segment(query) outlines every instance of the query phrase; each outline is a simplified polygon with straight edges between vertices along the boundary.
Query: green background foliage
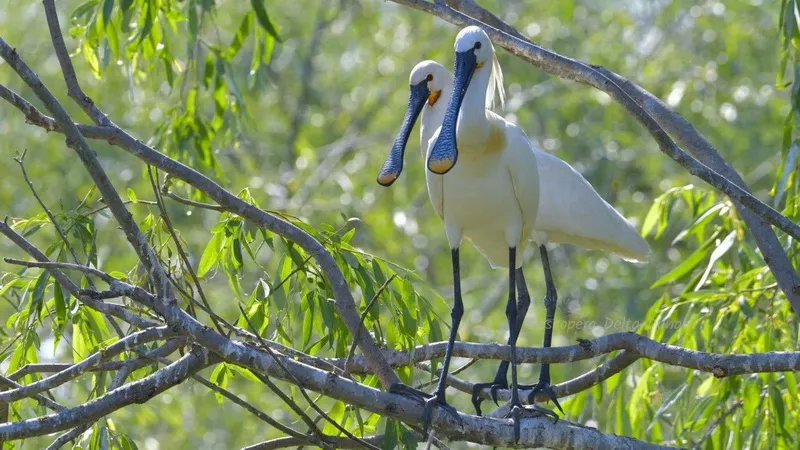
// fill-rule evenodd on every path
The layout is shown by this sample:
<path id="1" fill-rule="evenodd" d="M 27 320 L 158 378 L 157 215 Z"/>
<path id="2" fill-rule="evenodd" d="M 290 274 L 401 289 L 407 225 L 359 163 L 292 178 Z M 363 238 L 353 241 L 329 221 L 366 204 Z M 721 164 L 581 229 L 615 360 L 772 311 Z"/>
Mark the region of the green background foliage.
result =
<path id="1" fill-rule="evenodd" d="M 417 137 L 411 140 L 403 177 L 388 190 L 374 181 L 398 128 L 407 99 L 408 72 L 421 59 L 435 59 L 450 68 L 456 28 L 424 14 L 378 0 L 311 1 L 115 0 L 56 3 L 82 87 L 114 121 L 142 140 L 220 181 L 226 188 L 308 230 L 332 252 L 363 307 L 380 292 L 365 322 L 381 344 L 396 349 L 442 340 L 448 331 L 451 284 L 449 253 L 441 222 L 428 204 Z M 521 125 L 535 144 L 571 163 L 647 236 L 653 251 L 648 265 L 633 265 L 613 256 L 564 245 L 552 248 L 551 260 L 559 296 L 554 345 L 631 329 L 659 341 L 709 352 L 742 353 L 798 349 L 798 323 L 731 203 L 662 155 L 645 131 L 602 93 L 538 71 L 500 50 L 508 97 L 505 116 Z M 507 1 L 480 2 L 538 43 L 566 55 L 602 65 L 642 85 L 684 115 L 721 151 L 760 197 L 797 221 L 797 86 L 793 86 L 800 27 L 795 0 L 784 0 L 782 7 L 757 0 L 721 2 Z M 713 375 L 641 360 L 610 380 L 563 402 L 569 419 L 644 440 L 705 448 L 796 448 L 800 401 L 795 373 L 716 379 Z M 346 357 L 351 337 L 334 313 L 329 286 L 312 259 L 297 247 L 231 216 L 166 200 L 168 211 L 215 311 L 245 327 L 237 303 L 264 336 L 308 353 Z M 26 168 L 39 194 L 56 214 L 81 258 L 134 283 L 142 279 L 132 251 L 104 208 L 86 173 L 59 136 L 26 124 L 21 114 L 5 103 L 0 109 L 0 210 L 55 260 L 71 259 L 28 189 L 13 157 L 27 148 Z M 103 317 L 67 298 L 48 276 L 0 263 L 3 371 L 9 373 L 29 362 L 78 360 L 117 338 Z M 145 404 L 125 408 L 95 426 L 78 445 L 96 449 L 104 439 L 124 448 L 232 448 L 279 436 L 250 415 L 190 380 Z M 92 144 L 120 192 L 127 192 L 132 213 L 187 292 L 194 289 L 158 212 L 148 172 L 136 159 L 102 141 Z M 505 341 L 506 271 L 493 269 L 467 244 L 461 256 L 466 312 L 459 339 L 486 343 Z M 0 7 L 1 34 L 64 101 L 63 83 L 39 2 L 11 0 Z M 238 393 L 283 422 L 295 424 L 298 418 L 248 372 L 221 364 L 203 375 Z M 538 347 L 542 341 L 544 281 L 536 252 L 528 249 L 525 268 L 533 303 L 518 344 Z M 318 403 L 353 430 L 403 438 L 403 427 L 322 397 Z M 65 404 L 76 404 L 105 392 L 109 376 L 88 375 L 55 393 Z M 551 367 L 555 384 L 577 376 L 604 361 L 600 359 Z M 459 375 L 473 382 L 490 380 L 498 363 L 484 360 Z M 31 100 L 31 91 L 0 63 L 0 82 Z M 41 407 L 28 400 L 13 403 L 11 420 L 44 413 Z M 208 201 L 184 184 L 171 181 L 170 190 L 185 199 Z M 449 399 L 459 410 L 472 412 L 468 395 L 452 390 Z M 406 367 L 399 372 L 406 381 L 425 382 L 429 375 Z M 800 267 L 797 244 L 781 237 L 795 268 Z M 523 365 L 519 380 L 535 381 L 539 366 Z M 24 256 L 3 238 L 0 251 L 5 256 Z M 31 439 L 14 448 L 39 448 L 50 439 Z M 74 118 L 88 121 L 73 103 L 65 101 Z M 133 380 L 153 372 L 151 367 L 134 372 Z M 362 381 L 377 387 L 374 376 Z"/>

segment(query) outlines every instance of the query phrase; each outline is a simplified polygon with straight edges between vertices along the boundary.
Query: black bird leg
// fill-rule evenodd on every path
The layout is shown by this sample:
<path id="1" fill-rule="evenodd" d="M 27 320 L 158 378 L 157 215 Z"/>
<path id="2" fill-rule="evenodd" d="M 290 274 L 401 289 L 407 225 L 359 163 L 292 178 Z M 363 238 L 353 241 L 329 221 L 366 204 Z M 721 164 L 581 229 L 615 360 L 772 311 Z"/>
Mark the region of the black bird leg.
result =
<path id="1" fill-rule="evenodd" d="M 544 299 L 546 310 L 546 317 L 543 348 L 551 347 L 553 324 L 557 301 L 557 292 L 552 278 L 547 251 L 545 245 L 540 245 L 540 251 L 546 284 L 546 295 Z M 565 414 L 550 384 L 550 372 L 549 363 L 544 363 L 541 367 L 539 382 L 534 386 L 528 396 L 528 402 L 533 405 L 537 393 L 541 391 L 545 393 L 554 403 L 560 412 Z"/>
<path id="2" fill-rule="evenodd" d="M 454 284 L 454 304 L 450 314 L 452 323 L 440 379 L 437 387 L 433 394 L 427 394 L 403 384 L 395 384 L 390 387 L 390 392 L 406 395 L 424 404 L 423 417 L 423 435 L 427 436 L 433 406 L 438 405 L 450 414 L 461 424 L 462 420 L 455 408 L 445 402 L 446 383 L 452 351 L 458 328 L 463 315 L 463 306 L 461 294 L 459 258 L 459 249 L 451 249 Z"/>
<path id="3" fill-rule="evenodd" d="M 498 368 L 495 378 L 492 382 L 482 383 L 478 383 L 473 386 L 472 397 L 472 403 L 475 408 L 478 415 L 483 415 L 480 406 L 483 398 L 479 396 L 480 392 L 486 388 L 490 388 L 491 399 L 498 405 L 497 393 L 499 389 L 508 389 L 507 374 L 509 366 L 509 361 L 501 361 Z M 517 314 L 514 332 L 510 332 L 508 340 L 508 345 L 515 344 L 519 336 L 526 315 L 530 305 L 530 297 L 524 276 L 523 270 L 520 268 L 516 270 L 516 284 L 518 292 L 517 307 Z M 521 385 L 518 389 L 531 389 L 534 385 Z"/>

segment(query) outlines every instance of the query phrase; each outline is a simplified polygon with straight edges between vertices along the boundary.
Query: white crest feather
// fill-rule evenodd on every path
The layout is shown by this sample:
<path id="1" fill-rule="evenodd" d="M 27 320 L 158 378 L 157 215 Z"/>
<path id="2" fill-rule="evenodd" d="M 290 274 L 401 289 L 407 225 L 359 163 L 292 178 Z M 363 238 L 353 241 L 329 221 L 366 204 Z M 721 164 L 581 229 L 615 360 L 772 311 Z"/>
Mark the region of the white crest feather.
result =
<path id="1" fill-rule="evenodd" d="M 499 97 L 500 109 L 502 112 L 504 109 L 505 95 L 504 91 L 502 70 L 499 63 L 494 47 L 490 42 L 492 53 L 492 63 L 491 72 L 489 80 L 489 87 L 486 98 L 486 103 L 485 105 L 487 109 L 494 108 L 495 104 L 495 93 Z"/>

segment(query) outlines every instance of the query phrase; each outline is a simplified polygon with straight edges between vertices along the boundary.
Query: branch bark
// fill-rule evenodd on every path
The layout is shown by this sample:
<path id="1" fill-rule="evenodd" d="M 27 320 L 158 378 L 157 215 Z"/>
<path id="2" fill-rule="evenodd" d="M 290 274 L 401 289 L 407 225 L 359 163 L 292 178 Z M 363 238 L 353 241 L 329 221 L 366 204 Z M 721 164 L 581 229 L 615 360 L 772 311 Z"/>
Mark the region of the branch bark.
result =
<path id="1" fill-rule="evenodd" d="M 77 298 L 88 307 L 107 314 L 111 315 L 138 327 L 143 328 L 153 327 L 158 325 L 158 323 L 131 313 L 124 308 L 118 305 L 109 304 L 96 300 L 89 296 L 84 294 L 82 290 L 65 275 L 60 270 L 54 269 L 48 269 L 53 278 L 68 292 Z M 15 231 L 5 222 L 0 222 L 0 232 L 38 261 L 44 263 L 50 263 L 49 259 L 45 255 L 22 236 Z M 79 266 L 78 267 L 85 268 L 85 266 Z"/>
<path id="2" fill-rule="evenodd" d="M 0 393 L 0 402 L 9 402 L 28 397 L 63 384 L 79 376 L 106 359 L 117 355 L 136 345 L 142 344 L 176 336 L 175 331 L 165 326 L 148 329 L 129 335 L 66 369 L 53 375 L 28 385 Z"/>
<path id="3" fill-rule="evenodd" d="M 632 332 L 621 332 L 612 334 L 591 340 L 581 340 L 579 344 L 570 346 L 545 348 L 533 347 L 517 347 L 517 360 L 521 363 L 563 363 L 579 361 L 620 350 L 625 350 L 628 354 L 681 367 L 693 369 L 714 374 L 717 378 L 754 373 L 800 371 L 800 351 L 790 352 L 776 352 L 745 354 L 730 354 L 708 353 L 660 343 L 649 338 Z M 408 350 L 386 351 L 386 360 L 394 366 L 408 365 L 437 358 L 444 357 L 446 342 L 438 342 L 421 346 Z M 465 342 L 456 342 L 453 349 L 453 356 L 477 359 L 511 360 L 510 346 L 497 344 L 480 344 Z M 357 356 L 350 362 L 351 373 L 363 373 L 367 367 L 361 357 Z M 332 364 L 342 367 L 346 358 L 329 359 Z"/>
<path id="4" fill-rule="evenodd" d="M 47 434 L 64 430 L 95 421 L 104 416 L 125 406 L 135 403 L 143 403 L 170 388 L 181 383 L 198 371 L 218 361 L 204 349 L 196 348 L 169 366 L 138 381 L 114 390 L 98 398 L 79 406 L 46 416 L 12 423 L 0 424 L 0 439 L 4 440 L 19 439 Z"/>

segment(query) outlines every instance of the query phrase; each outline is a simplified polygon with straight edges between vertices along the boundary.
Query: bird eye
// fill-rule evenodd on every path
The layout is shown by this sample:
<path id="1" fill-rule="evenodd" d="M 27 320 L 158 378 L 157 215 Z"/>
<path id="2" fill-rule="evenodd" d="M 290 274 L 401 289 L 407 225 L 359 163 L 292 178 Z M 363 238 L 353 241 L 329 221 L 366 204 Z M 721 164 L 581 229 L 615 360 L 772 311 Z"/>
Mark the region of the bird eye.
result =
<path id="1" fill-rule="evenodd" d="M 433 75 L 429 73 L 428 75 L 427 73 L 426 80 L 428 81 L 432 81 L 433 79 Z"/>
<path id="2" fill-rule="evenodd" d="M 480 49 L 482 45 L 480 41 L 479 41 L 475 43 L 474 48 L 475 50 Z"/>

